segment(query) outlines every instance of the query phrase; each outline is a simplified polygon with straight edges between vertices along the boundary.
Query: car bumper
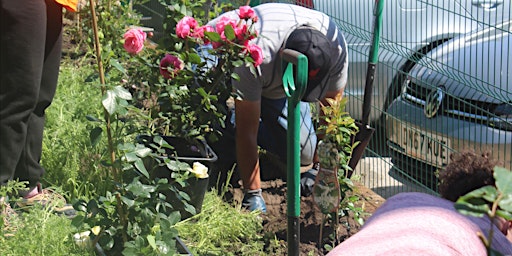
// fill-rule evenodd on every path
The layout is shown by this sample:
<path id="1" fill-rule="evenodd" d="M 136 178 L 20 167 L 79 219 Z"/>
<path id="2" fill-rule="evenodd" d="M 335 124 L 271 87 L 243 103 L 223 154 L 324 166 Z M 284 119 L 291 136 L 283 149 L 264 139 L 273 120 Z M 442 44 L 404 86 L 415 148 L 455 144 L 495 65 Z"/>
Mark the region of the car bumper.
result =
<path id="1" fill-rule="evenodd" d="M 388 109 L 389 114 L 386 118 L 386 133 L 387 143 L 390 149 L 401 155 L 415 159 L 434 167 L 441 168 L 449 162 L 449 155 L 453 152 L 457 152 L 466 149 L 473 149 L 481 152 L 486 151 L 490 152 L 493 158 L 499 160 L 504 167 L 511 169 L 512 165 L 512 132 L 495 129 L 484 124 L 480 124 L 443 115 L 437 115 L 433 118 L 427 118 L 422 111 L 424 109 L 403 100 L 399 97 L 392 103 Z"/>

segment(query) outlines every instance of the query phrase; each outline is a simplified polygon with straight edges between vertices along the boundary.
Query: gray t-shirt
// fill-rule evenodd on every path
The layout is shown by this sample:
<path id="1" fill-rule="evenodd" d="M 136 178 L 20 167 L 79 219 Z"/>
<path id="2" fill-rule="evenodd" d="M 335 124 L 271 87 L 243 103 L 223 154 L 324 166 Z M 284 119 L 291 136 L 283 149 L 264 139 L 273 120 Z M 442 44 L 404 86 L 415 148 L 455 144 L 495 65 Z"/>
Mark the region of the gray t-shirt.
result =
<path id="1" fill-rule="evenodd" d="M 269 3 L 258 5 L 253 8 L 258 17 L 258 21 L 254 26 L 259 36 L 251 42 L 261 46 L 263 53 L 263 62 L 258 68 L 258 75 L 255 77 L 247 67 L 241 67 L 234 70 L 240 77 L 239 81 L 233 80 L 234 90 L 240 99 L 252 101 L 259 100 L 262 96 L 271 99 L 276 99 L 286 97 L 282 84 L 282 61 L 280 57 L 279 52 L 283 46 L 289 34 L 296 28 L 304 25 L 312 27 L 323 33 L 337 45 L 335 52 L 332 52 L 331 56 L 337 56 L 337 58 L 327 75 L 330 76 L 323 80 L 328 84 L 328 91 L 336 91 L 345 87 L 347 81 L 348 59 L 347 49 L 344 37 L 333 21 L 325 14 L 318 11 L 296 5 L 280 3 Z M 229 15 L 230 18 L 238 19 L 238 15 L 236 11 L 231 11 L 221 15 Z M 218 17 L 207 24 L 214 26 L 217 21 L 220 17 Z"/>

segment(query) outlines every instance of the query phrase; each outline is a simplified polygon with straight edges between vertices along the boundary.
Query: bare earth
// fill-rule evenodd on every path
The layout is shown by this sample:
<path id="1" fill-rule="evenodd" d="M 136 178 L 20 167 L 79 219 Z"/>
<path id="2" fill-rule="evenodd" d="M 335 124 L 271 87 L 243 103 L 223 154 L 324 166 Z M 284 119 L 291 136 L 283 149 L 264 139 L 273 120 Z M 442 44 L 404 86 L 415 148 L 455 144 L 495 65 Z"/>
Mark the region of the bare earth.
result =
<path id="1" fill-rule="evenodd" d="M 300 246 L 299 244 L 300 255 L 324 255 L 329 252 L 324 246 L 326 245 L 335 246 L 354 234 L 360 229 L 360 225 L 355 222 L 351 213 L 347 216 L 340 217 L 337 227 L 337 238 L 334 238 L 334 229 L 335 223 L 327 220 L 323 226 L 323 215 L 316 206 L 312 196 L 308 197 L 301 197 L 300 228 Z M 267 214 L 262 215 L 264 234 L 279 241 L 279 246 L 273 245 L 267 245 L 269 250 L 274 251 L 275 255 L 285 255 L 287 252 L 287 209 L 286 182 L 279 177 L 262 177 L 262 189 L 267 208 Z M 386 200 L 366 187 L 356 183 L 354 194 L 359 195 L 360 199 L 359 204 L 364 206 L 364 211 L 369 214 L 364 218 L 366 219 Z M 243 195 L 242 189 L 238 185 L 230 191 L 233 200 L 241 202 Z M 262 171 L 264 174 L 267 167 L 262 162 Z M 320 230 L 322 230 L 322 242 L 320 242 Z"/>

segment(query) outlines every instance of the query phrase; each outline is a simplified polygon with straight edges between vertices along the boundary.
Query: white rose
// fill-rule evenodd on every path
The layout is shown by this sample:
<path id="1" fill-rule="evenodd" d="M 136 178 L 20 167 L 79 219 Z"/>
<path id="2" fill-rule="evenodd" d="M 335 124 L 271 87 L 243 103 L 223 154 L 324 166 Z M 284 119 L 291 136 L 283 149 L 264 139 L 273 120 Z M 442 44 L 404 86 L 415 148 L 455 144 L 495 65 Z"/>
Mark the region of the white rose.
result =
<path id="1" fill-rule="evenodd" d="M 204 165 L 199 162 L 194 162 L 193 165 L 192 171 L 190 172 L 194 173 L 197 178 L 199 178 L 203 179 L 208 177 L 208 168 Z"/>

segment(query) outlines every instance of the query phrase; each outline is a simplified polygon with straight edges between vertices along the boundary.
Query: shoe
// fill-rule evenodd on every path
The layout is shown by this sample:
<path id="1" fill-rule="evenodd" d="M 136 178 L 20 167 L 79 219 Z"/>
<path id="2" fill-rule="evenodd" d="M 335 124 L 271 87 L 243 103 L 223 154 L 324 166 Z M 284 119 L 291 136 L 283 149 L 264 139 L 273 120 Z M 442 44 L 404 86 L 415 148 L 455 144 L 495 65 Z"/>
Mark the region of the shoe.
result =
<path id="1" fill-rule="evenodd" d="M 312 193 L 315 182 L 316 177 L 318 173 L 318 169 L 315 168 L 315 165 L 313 168 L 301 174 L 300 185 L 300 190 L 301 196 L 309 197 Z"/>
<path id="2" fill-rule="evenodd" d="M 53 212 L 59 215 L 63 215 L 69 218 L 72 218 L 76 216 L 76 211 L 73 206 L 67 203 L 65 198 L 61 195 L 52 190 L 48 189 L 42 189 L 40 184 L 38 184 L 37 187 L 39 193 L 33 196 L 23 198 L 17 202 L 17 206 L 21 209 L 27 211 L 32 207 L 36 205 L 44 206 L 42 207 L 46 208 L 50 208 L 52 212 Z"/>
<path id="3" fill-rule="evenodd" d="M 259 211 L 263 213 L 266 213 L 266 205 L 261 193 L 262 192 L 261 188 L 256 190 L 249 190 L 245 192 L 244 197 L 242 201 L 242 206 L 250 211 Z"/>

